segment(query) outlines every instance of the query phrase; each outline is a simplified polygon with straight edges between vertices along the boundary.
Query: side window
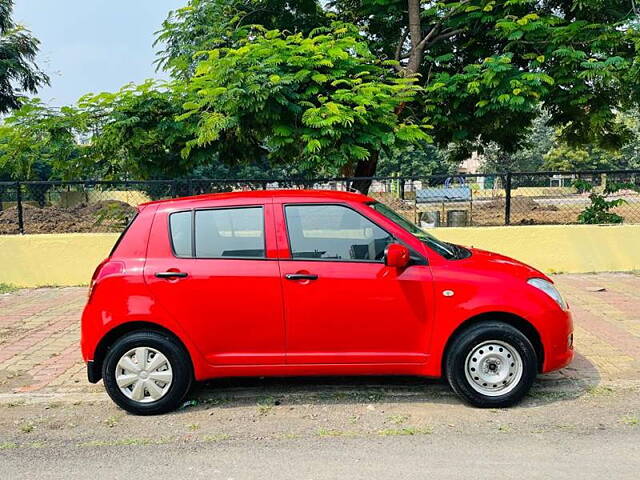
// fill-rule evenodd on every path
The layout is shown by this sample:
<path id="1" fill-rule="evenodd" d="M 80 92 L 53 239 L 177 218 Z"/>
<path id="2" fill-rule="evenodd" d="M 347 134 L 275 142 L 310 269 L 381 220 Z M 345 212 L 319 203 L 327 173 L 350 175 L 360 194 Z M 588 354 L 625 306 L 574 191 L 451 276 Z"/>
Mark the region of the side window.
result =
<path id="1" fill-rule="evenodd" d="M 265 258 L 265 251 L 263 209 L 259 207 L 252 207 L 248 208 L 231 208 L 195 211 L 195 233 L 196 257 L 203 258 L 232 257 Z"/>
<path id="2" fill-rule="evenodd" d="M 290 205 L 285 207 L 291 252 L 293 258 L 308 259 L 383 261 L 386 246 L 394 240 L 392 236 L 362 215 L 347 207 L 338 205 Z"/>
<path id="3" fill-rule="evenodd" d="M 170 222 L 170 228 L 173 250 L 176 256 L 181 257 L 192 257 L 192 212 L 190 211 L 172 213 L 169 218 Z"/>

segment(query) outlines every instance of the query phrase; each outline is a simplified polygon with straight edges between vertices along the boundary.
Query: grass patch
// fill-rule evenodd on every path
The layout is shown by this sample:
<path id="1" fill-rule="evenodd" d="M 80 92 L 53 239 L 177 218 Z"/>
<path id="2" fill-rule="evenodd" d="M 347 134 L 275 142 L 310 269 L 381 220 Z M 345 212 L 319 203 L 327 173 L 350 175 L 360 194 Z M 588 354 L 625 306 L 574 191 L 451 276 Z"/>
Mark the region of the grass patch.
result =
<path id="1" fill-rule="evenodd" d="M 270 413 L 274 406 L 280 405 L 280 401 L 279 401 L 272 397 L 264 397 L 258 401 L 258 414 L 261 416 L 265 416 Z"/>
<path id="2" fill-rule="evenodd" d="M 16 443 L 12 442 L 4 442 L 0 443 L 0 450 L 13 449 L 17 448 L 18 446 Z"/>
<path id="3" fill-rule="evenodd" d="M 357 436 L 357 433 L 353 432 L 333 429 L 320 429 L 317 433 L 318 436 L 323 437 L 350 437 Z"/>
<path id="4" fill-rule="evenodd" d="M 8 284 L 4 283 L 0 283 L 0 294 L 12 293 L 20 289 L 21 288 Z"/>
<path id="5" fill-rule="evenodd" d="M 135 446 L 158 445 L 165 444 L 169 442 L 169 440 L 163 439 L 157 440 L 153 439 L 139 438 L 126 438 L 113 441 L 104 441 L 96 440 L 79 444 L 77 446 L 84 447 L 101 447 L 124 446 Z"/>
<path id="6" fill-rule="evenodd" d="M 424 435 L 433 434 L 433 429 L 429 427 L 424 428 L 410 427 L 406 427 L 399 429 L 386 429 L 378 431 L 378 435 L 383 436 L 403 436 Z"/>
<path id="7" fill-rule="evenodd" d="M 112 428 L 118 425 L 119 421 L 119 420 L 118 416 L 114 415 L 104 420 L 103 422 L 107 427 Z"/>
<path id="8" fill-rule="evenodd" d="M 611 387 L 607 386 L 592 386 L 587 389 L 587 393 L 592 396 L 610 396 L 614 394 L 615 393 L 615 389 Z"/>
<path id="9" fill-rule="evenodd" d="M 230 439 L 231 437 L 230 435 L 222 433 L 223 434 L 206 435 L 202 437 L 202 441 L 209 443 L 213 443 L 222 441 Z"/>
<path id="10" fill-rule="evenodd" d="M 34 423 L 30 422 L 26 422 L 20 426 L 20 430 L 24 433 L 30 433 L 34 430 L 35 426 Z"/>
<path id="11" fill-rule="evenodd" d="M 622 418 L 622 422 L 627 425 L 630 426 L 636 426 L 640 425 L 640 418 L 637 416 L 633 415 L 629 415 Z"/>
<path id="12" fill-rule="evenodd" d="M 406 423 L 410 417 L 406 415 L 392 415 L 388 418 L 390 422 L 396 425 L 400 425 Z"/>

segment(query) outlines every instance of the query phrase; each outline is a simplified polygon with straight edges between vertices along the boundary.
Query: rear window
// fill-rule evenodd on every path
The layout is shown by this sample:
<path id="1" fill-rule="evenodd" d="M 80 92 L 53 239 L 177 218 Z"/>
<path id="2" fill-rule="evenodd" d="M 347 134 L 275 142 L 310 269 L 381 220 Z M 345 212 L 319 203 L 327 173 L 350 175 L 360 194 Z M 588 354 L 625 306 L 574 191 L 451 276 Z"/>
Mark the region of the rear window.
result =
<path id="1" fill-rule="evenodd" d="M 265 243 L 263 211 L 262 207 L 240 207 L 236 208 L 212 209 L 173 213 L 170 217 L 170 227 L 173 250 L 175 255 L 181 257 L 210 258 L 265 258 Z"/>

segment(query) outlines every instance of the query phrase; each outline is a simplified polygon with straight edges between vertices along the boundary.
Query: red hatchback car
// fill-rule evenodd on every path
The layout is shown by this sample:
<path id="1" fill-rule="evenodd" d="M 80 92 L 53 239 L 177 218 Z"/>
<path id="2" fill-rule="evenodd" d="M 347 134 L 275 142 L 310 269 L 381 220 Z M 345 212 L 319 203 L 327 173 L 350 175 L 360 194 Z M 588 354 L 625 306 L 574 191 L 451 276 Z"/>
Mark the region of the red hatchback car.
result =
<path id="1" fill-rule="evenodd" d="M 329 191 L 261 191 L 206 195 L 144 204 L 108 257 L 96 268 L 82 319 L 82 350 L 91 383 L 103 379 L 107 392 L 120 407 L 137 414 L 155 414 L 170 411 L 181 403 L 194 380 L 238 376 L 331 375 L 385 375 L 392 374 L 446 377 L 454 391 L 471 404 L 483 407 L 502 407 L 514 404 L 527 393 L 537 373 L 565 367 L 573 359 L 573 328 L 569 308 L 549 278 L 537 270 L 501 255 L 439 241 L 384 205 L 364 195 Z"/>

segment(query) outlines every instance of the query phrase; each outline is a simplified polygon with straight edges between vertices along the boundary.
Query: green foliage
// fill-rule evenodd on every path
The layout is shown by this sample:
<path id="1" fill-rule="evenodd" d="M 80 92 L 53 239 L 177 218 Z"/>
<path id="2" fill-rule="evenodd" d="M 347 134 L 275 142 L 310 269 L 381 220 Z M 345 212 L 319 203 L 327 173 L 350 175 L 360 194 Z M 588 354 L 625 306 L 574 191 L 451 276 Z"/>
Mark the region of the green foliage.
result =
<path id="1" fill-rule="evenodd" d="M 186 101 L 186 96 L 169 84 L 148 81 L 140 85 L 127 85 L 117 92 L 83 96 L 77 105 L 91 121 L 91 127 L 97 134 L 92 136 L 91 147 L 91 159 L 103 178 L 130 178 L 134 179 L 177 178 L 210 159 L 212 153 L 201 149 L 195 149 L 189 158 L 182 157 L 181 152 L 193 137 L 193 127 L 186 121 L 175 118 L 183 112 L 181 105 Z"/>
<path id="2" fill-rule="evenodd" d="M 556 0 L 466 0 L 458 2 L 408 2 L 397 0 L 332 0 L 331 5 L 342 19 L 357 24 L 367 31 L 371 48 L 380 56 L 397 57 L 408 70 L 422 74 L 423 93 L 417 97 L 414 108 L 421 108 L 434 127 L 433 135 L 439 145 L 458 144 L 460 157 L 468 156 L 478 138 L 483 144 L 494 142 L 507 153 L 517 150 L 542 105 L 548 113 L 550 127 L 560 127 L 561 139 L 571 146 L 584 143 L 598 144 L 607 147 L 620 147 L 627 131 L 615 122 L 615 109 L 624 111 L 640 102 L 638 49 L 640 42 L 633 0 L 570 0 L 561 2 Z M 419 5 L 419 35 L 417 39 L 408 31 L 412 4 Z"/>
<path id="3" fill-rule="evenodd" d="M 403 148 L 395 149 L 388 153 L 381 155 L 376 174 L 380 176 L 393 176 L 410 177 L 435 175 L 452 173 L 457 170 L 457 164 L 448 162 L 446 156 L 446 152 L 440 150 L 431 144 L 426 142 L 417 142 L 416 144 L 407 146 Z"/>
<path id="4" fill-rule="evenodd" d="M 543 167 L 545 170 L 560 171 L 585 170 L 605 170 L 625 168 L 627 167 L 621 154 L 616 151 L 608 151 L 598 147 L 588 144 L 583 147 L 572 147 L 566 144 L 561 143 L 556 146 L 547 153 L 544 157 Z"/>
<path id="5" fill-rule="evenodd" d="M 589 182 L 582 179 L 576 179 L 572 184 L 572 186 L 576 189 L 578 193 L 584 193 L 589 192 L 593 189 L 593 185 Z"/>
<path id="6" fill-rule="evenodd" d="M 33 63 L 39 49 L 39 41 L 34 37 L 24 27 L 15 24 L 11 17 L 14 4 L 13 0 L 0 0 L 0 113 L 4 114 L 20 107 L 23 102 L 22 96 L 28 93 L 35 94 L 40 86 L 49 84 L 49 78 Z"/>
<path id="7" fill-rule="evenodd" d="M 555 131 L 547 125 L 550 117 L 543 111 L 539 116 L 535 118 L 530 128 L 516 151 L 510 152 L 502 148 L 497 143 L 492 142 L 487 145 L 479 145 L 478 149 L 484 156 L 483 171 L 487 173 L 503 172 L 507 171 L 516 172 L 533 172 L 538 171 L 543 167 L 545 156 L 553 146 L 556 139 Z"/>
<path id="8" fill-rule="evenodd" d="M 622 216 L 610 211 L 613 208 L 623 205 L 627 203 L 623 198 L 619 198 L 608 200 L 609 196 L 621 190 L 629 190 L 640 191 L 640 187 L 632 183 L 608 182 L 602 193 L 593 192 L 589 196 L 591 203 L 584 211 L 579 214 L 578 221 L 584 224 L 596 224 L 621 223 L 625 220 Z M 591 186 L 589 186 L 588 190 L 591 190 Z"/>
<path id="9" fill-rule="evenodd" d="M 400 121 L 397 112 L 400 106 L 412 101 L 419 90 L 413 78 L 398 77 L 390 73 L 372 54 L 354 26 L 336 23 L 329 29 L 318 29 L 308 36 L 300 34 L 286 35 L 278 31 L 262 31 L 236 48 L 223 48 L 210 51 L 199 65 L 188 88 L 196 97 L 184 106 L 188 111 L 181 119 L 197 119 L 196 139 L 183 151 L 187 157 L 193 147 L 213 145 L 223 157 L 242 159 L 267 157 L 272 163 L 291 163 L 322 174 L 353 171 L 356 162 L 368 159 L 379 151 L 430 139 L 425 125 Z"/>
<path id="10" fill-rule="evenodd" d="M 171 12 L 163 23 L 161 30 L 157 32 L 156 45 L 162 48 L 158 53 L 157 67 L 170 72 L 174 78 L 187 79 L 193 75 L 198 62 L 206 57 L 203 52 L 224 47 L 234 47 L 247 38 L 251 25 L 261 25 L 265 30 L 280 29 L 293 33 L 299 32 L 307 34 L 316 28 L 328 25 L 327 16 L 317 0 L 191 0 L 186 7 Z"/>
<path id="11" fill-rule="evenodd" d="M 81 118 L 73 108 L 55 109 L 44 105 L 37 98 L 28 101 L 0 124 L 0 172 L 4 172 L 11 178 L 23 180 L 45 180 L 51 178 L 66 178 L 63 171 L 73 175 L 75 167 L 84 155 L 84 147 L 77 143 L 76 136 L 84 131 Z"/>

